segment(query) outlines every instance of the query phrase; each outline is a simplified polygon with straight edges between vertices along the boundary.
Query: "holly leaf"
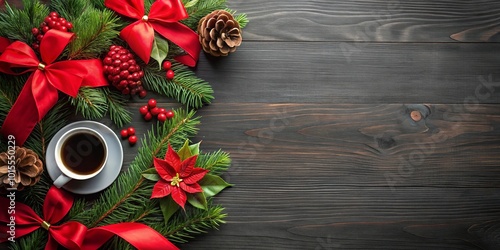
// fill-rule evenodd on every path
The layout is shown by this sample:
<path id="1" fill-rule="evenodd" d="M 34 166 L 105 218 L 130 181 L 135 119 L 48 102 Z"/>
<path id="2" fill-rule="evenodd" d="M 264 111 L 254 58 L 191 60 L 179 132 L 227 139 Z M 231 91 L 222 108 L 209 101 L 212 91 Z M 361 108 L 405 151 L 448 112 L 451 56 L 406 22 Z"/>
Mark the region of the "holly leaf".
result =
<path id="1" fill-rule="evenodd" d="M 206 197 L 210 197 L 214 196 L 226 188 L 232 186 L 232 184 L 230 184 L 225 181 L 220 177 L 215 175 L 208 174 L 207 173 L 203 179 L 198 182 L 201 186 Z"/>
<path id="2" fill-rule="evenodd" d="M 164 221 L 166 226 L 168 222 L 172 215 L 178 210 L 179 210 L 180 206 L 175 202 L 171 196 L 168 196 L 161 199 L 160 200 L 160 206 L 164 219 Z"/>
<path id="3" fill-rule="evenodd" d="M 151 58 L 155 59 L 158 62 L 160 71 L 162 68 L 162 63 L 167 56 L 169 50 L 169 46 L 168 41 L 160 37 L 155 35 L 155 37 L 153 43 L 153 47 L 151 53 Z"/>
<path id="4" fill-rule="evenodd" d="M 207 208 L 207 201 L 206 197 L 203 192 L 199 192 L 199 193 L 190 194 L 188 195 L 188 199 L 187 201 L 193 206 L 200 209 L 206 210 Z"/>
<path id="5" fill-rule="evenodd" d="M 146 179 L 152 181 L 156 181 L 160 180 L 160 177 L 157 172 L 155 168 L 151 168 L 142 172 L 142 176 Z"/>

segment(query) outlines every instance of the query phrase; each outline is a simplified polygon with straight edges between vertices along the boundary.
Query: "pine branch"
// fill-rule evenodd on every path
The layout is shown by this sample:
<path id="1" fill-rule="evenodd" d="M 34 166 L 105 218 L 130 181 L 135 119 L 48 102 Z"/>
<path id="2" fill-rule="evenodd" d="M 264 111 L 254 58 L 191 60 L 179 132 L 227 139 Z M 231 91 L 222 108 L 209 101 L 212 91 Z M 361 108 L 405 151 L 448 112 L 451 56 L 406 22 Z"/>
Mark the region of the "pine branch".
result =
<path id="1" fill-rule="evenodd" d="M 106 9 L 101 11 L 90 7 L 86 11 L 80 13 L 73 23 L 74 27 L 73 32 L 76 32 L 76 39 L 68 45 L 69 55 L 68 53 L 68 58 L 72 59 L 89 58 L 94 58 L 98 57 L 112 45 L 114 39 L 118 36 L 119 32 L 118 30 L 121 26 L 118 17 L 111 11 Z"/>
<path id="2" fill-rule="evenodd" d="M 122 127 L 126 124 L 130 123 L 132 119 L 130 111 L 125 108 L 127 101 L 127 96 L 126 96 L 116 91 L 113 91 L 108 88 L 103 88 L 104 93 L 107 98 L 108 110 L 109 115 L 111 119 L 118 127 Z"/>
<path id="3" fill-rule="evenodd" d="M 13 40 L 19 40 L 28 44 L 32 44 L 35 40 L 35 37 L 32 35 L 31 30 L 34 27 L 38 27 L 45 17 L 49 14 L 49 10 L 46 5 L 42 4 L 38 1 L 32 0 L 23 0 L 24 9 L 12 9 L 8 3 L 5 3 L 5 12 L 0 12 L 0 36 L 6 37 Z"/>
<path id="4" fill-rule="evenodd" d="M 248 23 L 249 23 L 249 18 L 248 20 L 247 14 L 244 13 L 240 14 L 236 14 L 236 11 L 226 8 L 225 10 L 232 14 L 235 19 L 238 23 L 241 29 L 245 28 Z"/>
<path id="5" fill-rule="evenodd" d="M 152 227 L 170 240 L 179 243 L 184 243 L 195 236 L 194 235 L 206 233 L 210 229 L 216 229 L 225 222 L 224 220 L 227 214 L 223 213 L 224 208 L 218 205 L 213 205 L 210 198 L 207 210 L 198 209 L 194 208 L 190 209 L 186 209 L 186 213 L 177 213 L 169 222 L 167 228 L 156 227 Z"/>
<path id="6" fill-rule="evenodd" d="M 200 154 L 197 160 L 197 161 L 196 165 L 206 169 L 210 170 L 210 173 L 215 175 L 219 175 L 221 174 L 228 169 L 231 163 L 231 158 L 230 160 L 229 154 L 221 150 L 205 154 Z"/>
<path id="7" fill-rule="evenodd" d="M 103 117 L 108 109 L 108 105 L 104 91 L 102 88 L 81 87 L 76 98 L 69 97 L 70 103 L 72 106 L 76 107 L 76 112 L 82 115 L 86 119 L 99 119 Z"/>
<path id="8" fill-rule="evenodd" d="M 200 19 L 213 11 L 219 9 L 226 9 L 226 0 L 183 0 L 184 5 L 188 7 L 186 9 L 190 17 L 182 21 L 182 23 L 194 30 L 196 30 Z"/>
<path id="9" fill-rule="evenodd" d="M 214 99 L 213 94 L 213 90 L 209 83 L 199 78 L 188 68 L 178 63 L 174 63 L 171 69 L 175 71 L 175 76 L 173 80 L 167 80 L 165 76 L 165 72 L 160 70 L 154 66 L 143 67 L 145 74 L 143 80 L 144 87 L 169 97 L 175 98 L 178 101 L 192 108 L 199 108 L 206 104 L 210 103 Z"/>
<path id="10" fill-rule="evenodd" d="M 142 147 L 138 151 L 138 155 L 132 163 L 127 171 L 121 174 L 117 179 L 101 196 L 96 202 L 100 206 L 94 206 L 84 212 L 77 215 L 73 219 L 81 222 L 90 227 L 117 223 L 131 217 L 134 212 L 134 208 L 143 207 L 149 200 L 151 189 L 142 188 L 142 185 L 152 185 L 149 183 L 144 183 L 141 173 L 152 166 L 153 156 L 157 156 L 159 152 L 166 150 L 168 143 L 178 147 L 183 143 L 185 139 L 194 135 L 197 131 L 196 127 L 199 123 L 199 118 L 194 118 L 194 112 L 185 112 L 181 110 L 176 110 L 174 118 L 157 127 L 156 131 L 150 131 L 145 139 L 143 139 Z"/>
<path id="11" fill-rule="evenodd" d="M 50 7 L 54 10 L 59 13 L 60 16 L 71 22 L 72 22 L 80 16 L 86 11 L 87 11 L 88 5 L 88 0 L 70 0 L 72 1 L 64 0 L 51 0 L 50 3 Z"/>

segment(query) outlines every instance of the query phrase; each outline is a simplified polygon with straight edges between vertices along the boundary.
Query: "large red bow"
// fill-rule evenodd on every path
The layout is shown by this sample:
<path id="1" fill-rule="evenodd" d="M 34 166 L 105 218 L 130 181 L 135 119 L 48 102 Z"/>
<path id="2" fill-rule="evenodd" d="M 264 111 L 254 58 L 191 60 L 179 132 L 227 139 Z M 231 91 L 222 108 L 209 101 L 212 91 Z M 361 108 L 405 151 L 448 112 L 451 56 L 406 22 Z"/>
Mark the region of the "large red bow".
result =
<path id="1" fill-rule="evenodd" d="M 149 15 L 145 15 L 144 4 L 143 0 L 105 0 L 105 6 L 124 16 L 137 20 L 123 29 L 120 34 L 121 38 L 125 40 L 131 48 L 144 62 L 148 63 L 150 58 L 153 44 L 155 31 L 178 46 L 186 52 L 186 55 L 177 56 L 175 59 L 184 64 L 193 67 L 196 65 L 201 48 L 198 39 L 198 35 L 188 27 L 178 21 L 188 17 L 188 14 L 180 0 L 158 0 L 153 3 L 150 10 Z"/>
<path id="2" fill-rule="evenodd" d="M 73 36 L 73 33 L 64 32 L 55 30 L 49 30 L 42 40 L 40 46 L 41 62 L 37 57 L 34 51 L 25 43 L 17 41 L 9 45 L 0 56 L 0 72 L 16 75 L 32 72 L 6 119 L 2 127 L 3 136 L 14 135 L 16 139 L 16 144 L 21 145 L 24 143 L 34 127 L 57 102 L 58 98 L 58 90 L 72 97 L 76 97 L 81 86 L 98 87 L 107 85 L 106 79 L 104 78 L 102 65 L 100 59 L 82 60 L 73 60 L 54 62 L 62 52 Z"/>
<path id="3" fill-rule="evenodd" d="M 13 241 L 42 227 L 49 231 L 49 237 L 45 249 L 56 249 L 59 244 L 68 249 L 80 249 L 83 243 L 87 229 L 84 225 L 78 222 L 68 222 L 61 225 L 53 225 L 61 220 L 70 210 L 73 202 L 71 195 L 54 187 L 48 191 L 47 196 L 44 202 L 43 211 L 44 219 L 40 218 L 29 206 L 15 201 L 15 192 L 11 192 L 7 197 L 0 197 L 0 222 L 1 220 L 0 228 L 2 233 L 8 233 L 9 236 L 0 238 L 0 242 L 4 242 L 8 240 Z"/>
<path id="4" fill-rule="evenodd" d="M 78 222 L 72 221 L 57 226 L 52 224 L 60 221 L 68 213 L 72 206 L 73 202 L 73 197 L 68 193 L 53 186 L 49 190 L 45 199 L 43 209 L 44 219 L 40 218 L 31 208 L 24 204 L 15 201 L 15 193 L 13 192 L 6 197 L 0 197 L 0 229 L 2 233 L 7 233 L 7 236 L 0 236 L 0 242 L 11 241 L 35 231 L 41 227 L 49 231 L 49 238 L 45 248 L 47 250 L 56 250 L 59 244 L 64 247 L 70 249 L 96 250 L 109 240 L 112 236 L 116 235 L 122 238 L 140 250 L 154 250 L 158 249 L 175 250 L 179 249 L 155 230 L 143 224 L 126 222 L 99 227 L 88 230 L 84 225 Z"/>

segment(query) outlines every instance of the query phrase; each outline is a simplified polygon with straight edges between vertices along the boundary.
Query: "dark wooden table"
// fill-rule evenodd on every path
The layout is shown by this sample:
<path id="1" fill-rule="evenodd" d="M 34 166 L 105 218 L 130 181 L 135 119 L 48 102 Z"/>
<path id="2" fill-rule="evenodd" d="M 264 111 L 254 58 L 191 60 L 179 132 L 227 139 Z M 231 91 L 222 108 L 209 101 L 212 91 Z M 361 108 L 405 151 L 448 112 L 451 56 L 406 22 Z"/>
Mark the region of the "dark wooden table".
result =
<path id="1" fill-rule="evenodd" d="M 230 7 L 248 14 L 251 21 L 244 31 L 244 42 L 235 54 L 217 60 L 203 55 L 195 72 L 214 86 L 216 101 L 197 112 L 203 117 L 200 133 L 193 141 L 203 140 L 202 149 L 209 152 L 220 148 L 231 153 L 234 164 L 224 178 L 236 185 L 217 196 L 216 202 L 227 208 L 227 224 L 180 247 L 184 249 L 309 249 L 319 250 L 350 249 L 500 249 L 500 42 L 500 2 L 496 0 L 421 0 L 407 1 L 355 0 L 351 1 L 325 0 L 308 1 L 302 0 L 228 0 Z M 135 112 L 133 125 L 142 134 L 151 127 Z M 127 165 L 135 156 L 137 148 L 125 146 Z M 174 105 L 170 100 L 160 99 L 163 106 Z M 136 103 L 131 108 L 136 111 L 141 104 Z"/>
<path id="2" fill-rule="evenodd" d="M 247 13 L 251 21 L 244 31 L 244 42 L 237 52 L 224 59 L 214 60 L 203 57 L 196 72 L 214 85 L 216 99 L 212 105 L 202 108 L 198 113 L 203 116 L 201 130 L 196 140 L 203 140 L 204 150 L 224 149 L 232 153 L 233 165 L 226 177 L 237 186 L 223 192 L 216 201 L 227 208 L 228 217 L 226 225 L 183 246 L 184 249 L 432 249 L 500 249 L 500 43 L 500 2 L 493 0 L 378 1 L 298 0 L 229 0 L 230 7 Z"/>

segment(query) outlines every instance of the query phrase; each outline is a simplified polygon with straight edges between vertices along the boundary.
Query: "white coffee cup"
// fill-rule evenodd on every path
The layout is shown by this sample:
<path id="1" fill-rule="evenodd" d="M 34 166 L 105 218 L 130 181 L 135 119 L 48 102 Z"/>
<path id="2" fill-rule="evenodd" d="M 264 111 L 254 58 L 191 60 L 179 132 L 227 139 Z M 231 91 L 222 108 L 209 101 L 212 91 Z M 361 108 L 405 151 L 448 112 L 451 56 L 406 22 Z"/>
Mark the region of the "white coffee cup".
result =
<path id="1" fill-rule="evenodd" d="M 86 180 L 91 178 L 100 173 L 106 164 L 108 157 L 108 147 L 104 138 L 100 133 L 93 129 L 85 127 L 77 127 L 68 131 L 61 136 L 56 143 L 55 150 L 55 158 L 56 164 L 62 174 L 56 178 L 53 184 L 54 185 L 59 188 L 63 186 L 72 179 L 79 180 Z"/>

